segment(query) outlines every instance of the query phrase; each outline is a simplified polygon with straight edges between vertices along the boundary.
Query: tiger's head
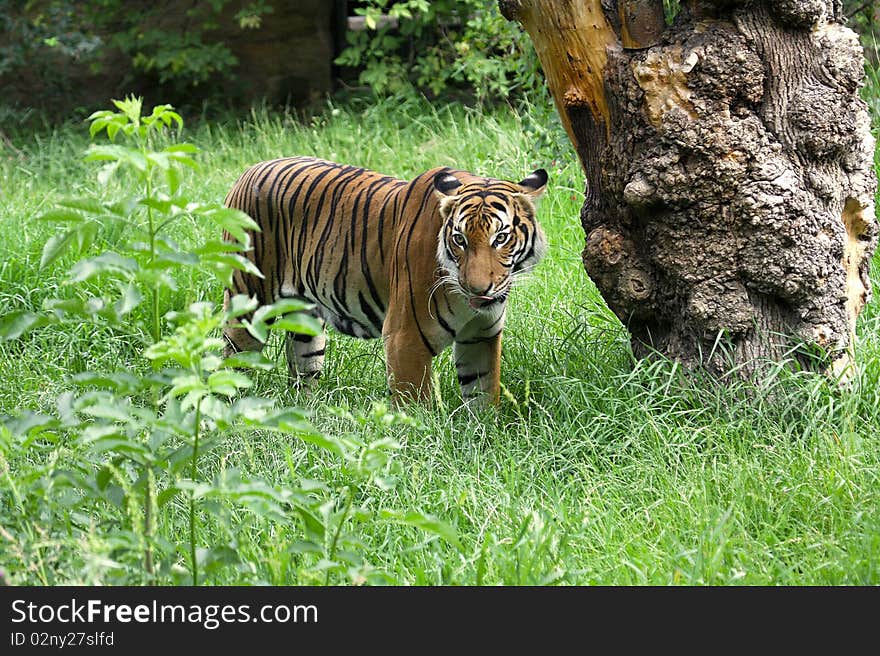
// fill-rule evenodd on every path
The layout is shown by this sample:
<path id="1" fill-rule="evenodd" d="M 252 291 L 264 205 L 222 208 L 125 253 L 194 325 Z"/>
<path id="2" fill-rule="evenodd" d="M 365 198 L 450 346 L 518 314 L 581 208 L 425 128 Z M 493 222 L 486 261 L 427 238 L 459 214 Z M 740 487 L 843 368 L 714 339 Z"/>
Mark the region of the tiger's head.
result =
<path id="1" fill-rule="evenodd" d="M 443 224 L 439 235 L 437 257 L 444 274 L 441 280 L 467 297 L 470 307 L 477 311 L 486 310 L 504 303 L 516 279 L 528 273 L 538 262 L 546 250 L 546 238 L 536 219 L 536 201 L 544 193 L 548 177 L 545 169 L 538 169 L 517 184 L 508 181 L 490 180 L 464 184 L 450 172 L 436 173 L 433 186 L 437 195 Z"/>

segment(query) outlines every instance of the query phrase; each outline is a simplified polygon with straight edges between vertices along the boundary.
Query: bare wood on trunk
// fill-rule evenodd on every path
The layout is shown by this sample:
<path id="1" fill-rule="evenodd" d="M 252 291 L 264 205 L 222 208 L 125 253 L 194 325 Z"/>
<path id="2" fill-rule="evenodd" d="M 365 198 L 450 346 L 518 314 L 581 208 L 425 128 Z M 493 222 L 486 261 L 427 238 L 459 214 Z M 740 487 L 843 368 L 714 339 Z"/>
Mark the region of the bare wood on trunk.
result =
<path id="1" fill-rule="evenodd" d="M 530 36 L 540 60 L 560 118 L 587 174 L 587 195 L 596 200 L 602 197 L 600 171 L 590 163 L 597 161 L 607 142 L 609 127 L 608 109 L 604 91 L 604 72 L 607 61 L 607 49 L 618 43 L 617 35 L 606 17 L 600 0 L 575 1 L 571 0 L 549 3 L 538 0 L 500 0 L 499 5 L 502 14 L 509 19 L 519 21 Z"/>

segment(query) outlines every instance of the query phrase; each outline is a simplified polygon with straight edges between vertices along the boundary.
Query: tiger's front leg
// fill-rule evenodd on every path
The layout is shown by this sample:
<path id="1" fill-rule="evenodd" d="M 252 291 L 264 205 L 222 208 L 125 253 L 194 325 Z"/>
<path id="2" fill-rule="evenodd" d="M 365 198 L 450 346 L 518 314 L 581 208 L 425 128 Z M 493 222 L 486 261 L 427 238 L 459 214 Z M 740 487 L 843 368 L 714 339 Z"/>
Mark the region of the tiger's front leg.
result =
<path id="1" fill-rule="evenodd" d="M 321 374 L 324 364 L 326 345 L 326 332 L 314 336 L 288 332 L 285 337 L 285 353 L 287 360 L 289 374 L 288 378 L 290 386 L 295 386 L 302 382 L 308 387 L 314 384 Z"/>
<path id="2" fill-rule="evenodd" d="M 454 342 L 454 361 L 463 398 L 466 402 L 472 400 L 486 404 L 498 405 L 500 394 L 501 333 L 485 340 Z"/>
<path id="3" fill-rule="evenodd" d="M 260 352 L 263 348 L 265 344 L 249 333 L 249 332 L 244 326 L 239 323 L 224 326 L 223 333 L 225 340 L 225 345 L 223 353 L 224 357 L 229 357 L 236 353 L 246 351 L 253 351 Z M 229 289 L 224 291 L 224 310 L 229 310 L 232 295 Z M 245 318 L 249 319 L 252 315 L 249 314 L 245 317 L 240 318 L 239 321 Z"/>
<path id="4" fill-rule="evenodd" d="M 430 400 L 431 388 L 431 362 L 433 355 L 423 343 L 418 332 L 412 334 L 402 331 L 384 334 L 387 377 L 393 405 L 399 407 L 410 401 L 426 403 Z"/>

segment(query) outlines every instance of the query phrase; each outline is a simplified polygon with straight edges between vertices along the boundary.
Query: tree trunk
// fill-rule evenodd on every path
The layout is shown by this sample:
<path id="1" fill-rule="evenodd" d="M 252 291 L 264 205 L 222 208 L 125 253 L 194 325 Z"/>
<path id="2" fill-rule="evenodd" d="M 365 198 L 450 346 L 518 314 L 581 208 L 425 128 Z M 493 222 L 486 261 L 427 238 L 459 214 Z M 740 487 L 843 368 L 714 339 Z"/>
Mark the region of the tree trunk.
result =
<path id="1" fill-rule="evenodd" d="M 809 368 L 844 373 L 850 369 L 856 318 L 870 296 L 868 268 L 876 243 L 874 149 L 867 107 L 857 94 L 864 79 L 863 54 L 855 34 L 844 26 L 840 0 L 689 1 L 671 27 L 664 26 L 661 0 L 498 0 L 503 15 L 521 23 L 533 41 L 563 123 L 585 169 L 587 185 L 581 220 L 586 236 L 583 264 L 611 309 L 629 329 L 636 356 L 658 352 L 691 367 L 703 366 L 718 376 L 734 369 L 751 376 L 763 361 L 790 358 Z"/>

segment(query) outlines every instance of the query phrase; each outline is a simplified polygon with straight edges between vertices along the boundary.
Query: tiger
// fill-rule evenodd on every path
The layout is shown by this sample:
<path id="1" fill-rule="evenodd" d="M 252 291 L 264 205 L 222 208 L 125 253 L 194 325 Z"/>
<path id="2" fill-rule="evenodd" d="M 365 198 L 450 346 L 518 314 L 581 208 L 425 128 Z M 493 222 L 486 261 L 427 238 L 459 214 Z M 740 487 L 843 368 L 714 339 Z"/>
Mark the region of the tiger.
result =
<path id="1" fill-rule="evenodd" d="M 515 282 L 538 264 L 548 243 L 536 217 L 536 202 L 546 190 L 548 175 L 544 169 L 535 170 L 518 183 L 484 177 L 447 167 L 434 168 L 408 181 L 355 166 L 302 156 L 259 162 L 245 171 L 228 192 L 224 205 L 246 212 L 260 228 L 249 233 L 250 247 L 245 256 L 263 273 L 263 277 L 237 269 L 223 297 L 227 308 L 233 295 L 244 294 L 265 305 L 287 297 L 306 300 L 323 328 L 327 324 L 347 336 L 383 339 L 387 380 L 393 405 L 431 401 L 431 359 L 453 344 L 455 368 L 464 401 L 493 406 L 499 403 L 501 343 L 508 297 Z M 284 348 L 291 380 L 319 377 L 325 360 L 326 333 L 315 336 L 287 332 Z M 225 327 L 226 355 L 245 350 L 261 350 L 264 344 L 239 324 Z"/>

